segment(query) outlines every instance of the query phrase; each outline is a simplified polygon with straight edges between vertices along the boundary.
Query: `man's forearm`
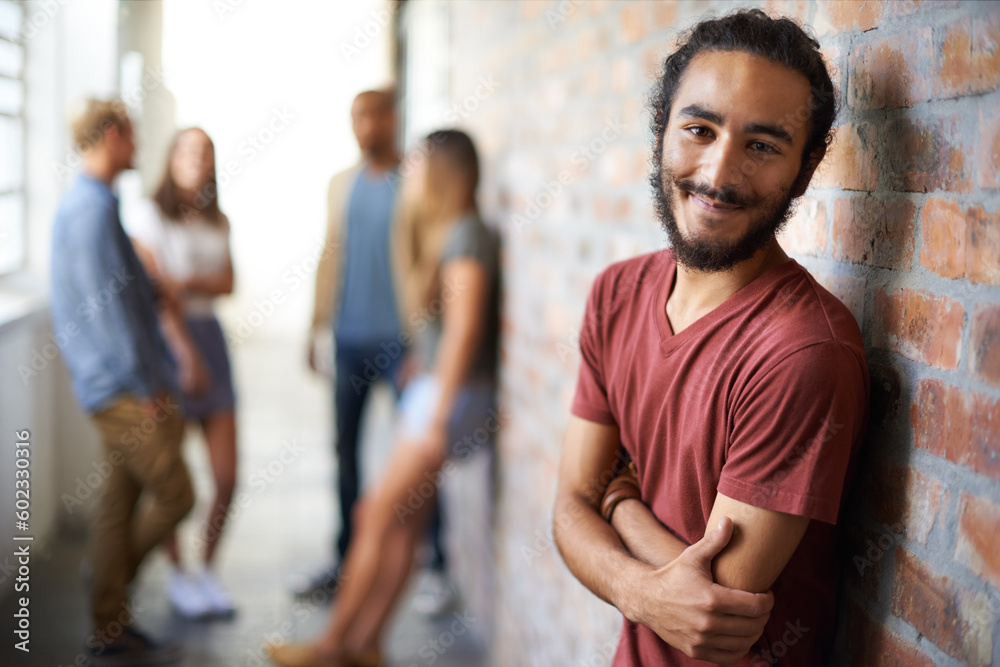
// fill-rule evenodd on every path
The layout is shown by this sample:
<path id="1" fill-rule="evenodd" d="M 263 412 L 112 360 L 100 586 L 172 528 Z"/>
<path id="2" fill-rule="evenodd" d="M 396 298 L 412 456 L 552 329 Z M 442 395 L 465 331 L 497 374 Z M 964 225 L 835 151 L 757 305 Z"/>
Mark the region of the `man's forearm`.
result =
<path id="1" fill-rule="evenodd" d="M 621 502 L 616 506 L 612 515 L 611 525 L 625 546 L 634 557 L 655 567 L 662 567 L 676 558 L 689 546 L 664 527 L 648 507 L 640 499 L 630 498 Z"/>
<path id="2" fill-rule="evenodd" d="M 583 585 L 600 598 L 619 609 L 630 620 L 636 620 L 637 612 L 642 600 L 637 584 L 652 569 L 649 565 L 633 557 L 628 551 L 617 533 L 584 498 L 572 493 L 557 499 L 553 530 L 556 544 L 569 569 Z"/>

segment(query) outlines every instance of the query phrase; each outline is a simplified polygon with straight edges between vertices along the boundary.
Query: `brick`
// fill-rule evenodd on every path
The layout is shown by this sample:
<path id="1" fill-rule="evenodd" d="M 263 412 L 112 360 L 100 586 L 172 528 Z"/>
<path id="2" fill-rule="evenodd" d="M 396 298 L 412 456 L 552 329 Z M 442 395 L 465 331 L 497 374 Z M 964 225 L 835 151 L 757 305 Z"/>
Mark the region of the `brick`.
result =
<path id="1" fill-rule="evenodd" d="M 828 155 L 817 172 L 814 183 L 817 187 L 838 187 L 846 190 L 873 191 L 878 187 L 879 178 L 874 149 L 881 131 L 872 125 L 862 122 L 855 126 L 849 123 L 837 128 Z"/>
<path id="2" fill-rule="evenodd" d="M 978 576 L 987 580 L 994 586 L 1000 588 L 1000 505 L 984 498 L 962 492 L 959 508 L 959 518 L 958 535 L 954 558 L 958 562 L 966 566 Z"/>
<path id="3" fill-rule="evenodd" d="M 848 105 L 855 109 L 878 109 L 886 107 L 909 107 L 928 99 L 930 94 L 929 71 L 932 60 L 932 29 L 928 27 L 860 44 L 851 52 L 848 94 Z"/>
<path id="4" fill-rule="evenodd" d="M 764 4 L 763 10 L 774 18 L 792 18 L 801 23 L 806 21 L 808 17 L 809 8 L 809 3 L 804 0 L 767 0 Z M 676 3 L 671 2 L 658 3 L 656 4 L 673 5 Z"/>
<path id="5" fill-rule="evenodd" d="M 901 638 L 890 630 L 882 623 L 874 619 L 858 604 L 853 601 L 849 603 L 847 615 L 847 644 L 850 664 L 867 667 L 933 667 L 934 662 L 915 645 Z"/>
<path id="6" fill-rule="evenodd" d="M 964 209 L 955 201 L 941 198 L 930 198 L 921 212 L 922 245 L 920 257 L 922 265 L 942 276 L 953 279 L 964 278 L 977 283 L 1000 284 L 1000 212 L 990 215 L 981 204 Z"/>
<path id="7" fill-rule="evenodd" d="M 834 202 L 833 230 L 833 254 L 836 259 L 900 270 L 910 270 L 914 248 L 913 230 L 916 208 L 913 202 L 902 199 L 883 201 L 868 197 L 847 199 L 839 198 Z"/>
<path id="8" fill-rule="evenodd" d="M 985 595 L 968 593 L 949 577 L 940 575 L 902 547 L 897 547 L 895 557 L 894 580 L 891 606 L 893 614 L 912 625 L 916 630 L 946 653 L 975 667 L 987 667 L 992 661 L 992 614 Z"/>
<path id="9" fill-rule="evenodd" d="M 977 172 L 977 185 L 982 188 L 1000 189 L 1000 117 L 994 109 L 991 116 L 984 117 L 982 109 L 979 117 L 980 123 Z"/>
<path id="10" fill-rule="evenodd" d="M 924 206 L 921 216 L 922 238 L 921 263 L 932 271 L 947 278 L 960 278 L 965 276 L 966 271 L 968 227 L 966 223 L 965 214 L 956 202 L 939 198 L 932 198 Z"/>
<path id="11" fill-rule="evenodd" d="M 792 253 L 819 256 L 825 253 L 827 245 L 826 209 L 825 204 L 809 197 L 802 197 L 798 202 L 794 215 L 788 222 L 779 235 L 779 242 L 785 250 Z"/>
<path id="12" fill-rule="evenodd" d="M 821 53 L 831 78 L 835 90 L 839 92 L 842 88 L 841 51 L 835 44 L 829 47 L 821 49 Z"/>
<path id="13" fill-rule="evenodd" d="M 635 3 L 624 6 L 619 13 L 620 36 L 625 44 L 635 43 L 645 37 L 649 28 L 649 22 L 645 12 L 647 3 Z"/>
<path id="14" fill-rule="evenodd" d="M 876 27 L 882 17 L 885 4 L 884 0 L 832 0 L 828 2 L 817 3 L 816 8 L 815 26 L 818 34 L 822 35 L 856 30 L 867 31 Z"/>
<path id="15" fill-rule="evenodd" d="M 988 15 L 949 24 L 945 29 L 941 48 L 937 50 L 937 61 L 936 68 L 940 75 L 934 79 L 933 91 L 936 98 L 948 98 L 988 92 L 1000 86 L 1000 12 L 994 11 Z"/>
<path id="16" fill-rule="evenodd" d="M 676 28 L 678 15 L 677 14 L 678 2 L 656 2 L 652 4 L 652 24 L 654 30 L 662 30 Z"/>
<path id="17" fill-rule="evenodd" d="M 866 495 L 870 501 L 869 510 L 871 517 L 883 524 L 887 531 L 903 531 L 908 539 L 925 545 L 938 517 L 947 506 L 948 493 L 944 493 L 941 482 L 908 466 L 883 464 L 875 464 L 864 477 L 867 489 Z"/>
<path id="18" fill-rule="evenodd" d="M 880 149 L 887 165 L 888 188 L 895 191 L 918 192 L 928 192 L 940 189 L 963 193 L 971 191 L 971 168 L 967 156 L 974 155 L 973 147 L 964 137 L 961 130 L 969 122 L 958 115 L 922 120 L 894 119 L 885 124 Z"/>
<path id="19" fill-rule="evenodd" d="M 977 306 L 971 322 L 969 368 L 972 376 L 1000 388 L 1000 306 L 992 304 L 982 304 Z"/>
<path id="20" fill-rule="evenodd" d="M 993 214 L 987 213 L 981 204 L 967 210 L 967 218 L 970 229 L 967 245 L 969 252 L 967 256 L 967 268 L 966 273 L 969 280 L 977 283 L 1000 284 L 1000 209 Z"/>
<path id="21" fill-rule="evenodd" d="M 914 434 L 914 443 L 917 447 L 1000 482 L 1000 455 L 995 444 L 1000 441 L 1000 404 L 979 393 L 971 393 L 954 386 L 946 385 L 941 380 L 925 379 L 919 381 L 910 410 L 910 419 Z"/>
<path id="22" fill-rule="evenodd" d="M 887 292 L 880 287 L 874 293 L 874 313 L 873 346 L 894 351 L 909 359 L 944 369 L 956 369 L 960 360 L 962 333 L 965 316 L 964 309 L 960 303 L 947 297 L 934 295 L 927 292 L 906 289 L 896 292 Z"/>
<path id="23" fill-rule="evenodd" d="M 974 18 L 972 22 L 973 37 L 972 50 L 972 70 L 975 81 L 974 86 L 974 93 L 986 92 L 997 89 L 1000 85 L 1000 11 L 994 10 L 989 15 Z"/>

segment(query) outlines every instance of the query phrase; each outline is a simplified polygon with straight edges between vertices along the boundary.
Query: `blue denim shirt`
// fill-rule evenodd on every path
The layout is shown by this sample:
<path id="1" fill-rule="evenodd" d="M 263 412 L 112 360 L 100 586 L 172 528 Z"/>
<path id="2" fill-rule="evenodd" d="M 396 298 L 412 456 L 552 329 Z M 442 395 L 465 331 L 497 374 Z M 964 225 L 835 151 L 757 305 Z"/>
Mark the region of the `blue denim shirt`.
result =
<path id="1" fill-rule="evenodd" d="M 120 223 L 117 200 L 106 184 L 81 174 L 68 189 L 56 214 L 52 237 L 51 280 L 51 304 L 53 333 L 72 376 L 74 391 L 83 408 L 92 414 L 110 406 L 116 396 L 127 393 L 146 399 L 161 391 L 176 393 L 176 366 L 159 329 L 157 310 L 157 295 Z"/>

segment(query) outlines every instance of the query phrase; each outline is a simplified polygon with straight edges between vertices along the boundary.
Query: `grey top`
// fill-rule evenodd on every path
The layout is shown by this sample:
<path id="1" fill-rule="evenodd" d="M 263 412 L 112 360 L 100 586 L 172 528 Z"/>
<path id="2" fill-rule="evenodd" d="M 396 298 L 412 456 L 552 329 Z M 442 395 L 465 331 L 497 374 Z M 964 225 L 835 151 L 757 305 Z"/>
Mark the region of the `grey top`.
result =
<path id="1" fill-rule="evenodd" d="M 446 239 L 441 253 L 440 266 L 461 258 L 472 258 L 482 265 L 487 275 L 487 303 L 482 315 L 485 319 L 482 339 L 473 360 L 468 379 L 493 378 L 496 372 L 499 329 L 499 245 L 495 234 L 488 229 L 478 217 L 469 214 L 455 222 Z M 460 285 L 442 284 L 438 295 L 422 315 L 426 326 L 421 327 L 419 322 L 413 322 L 415 331 L 413 351 L 421 367 L 430 371 L 435 366 L 438 348 L 442 334 L 441 309 L 453 299 L 460 289 Z"/>

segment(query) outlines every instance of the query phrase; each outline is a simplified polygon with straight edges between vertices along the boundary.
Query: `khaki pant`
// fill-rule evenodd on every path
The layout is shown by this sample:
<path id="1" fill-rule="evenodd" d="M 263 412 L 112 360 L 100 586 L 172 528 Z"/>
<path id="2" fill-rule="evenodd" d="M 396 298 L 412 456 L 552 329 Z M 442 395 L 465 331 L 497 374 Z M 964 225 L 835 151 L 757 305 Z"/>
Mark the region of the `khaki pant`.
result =
<path id="1" fill-rule="evenodd" d="M 135 620 L 126 609 L 127 589 L 146 554 L 164 539 L 193 506 L 194 500 L 191 482 L 181 454 L 184 426 L 181 406 L 171 397 L 157 400 L 155 409 L 151 415 L 134 396 L 120 397 L 111 407 L 91 415 L 102 436 L 104 461 L 111 465 L 111 471 L 104 482 L 93 520 L 91 536 L 91 562 L 93 570 L 91 584 L 92 615 L 98 632 L 106 631 L 111 624 L 129 625 Z M 113 626 L 110 634 L 117 635 L 121 629 Z"/>

